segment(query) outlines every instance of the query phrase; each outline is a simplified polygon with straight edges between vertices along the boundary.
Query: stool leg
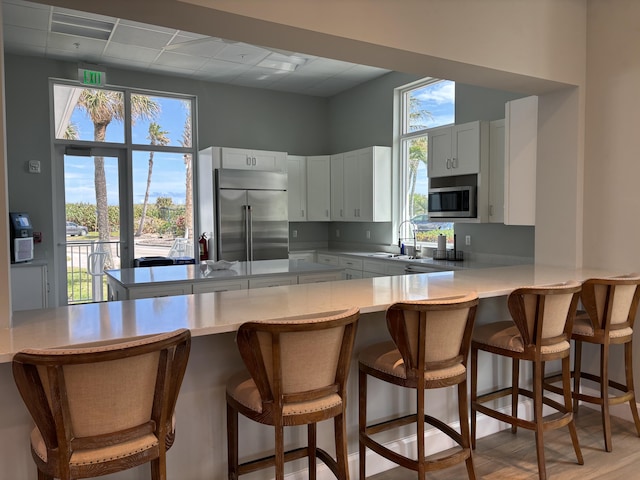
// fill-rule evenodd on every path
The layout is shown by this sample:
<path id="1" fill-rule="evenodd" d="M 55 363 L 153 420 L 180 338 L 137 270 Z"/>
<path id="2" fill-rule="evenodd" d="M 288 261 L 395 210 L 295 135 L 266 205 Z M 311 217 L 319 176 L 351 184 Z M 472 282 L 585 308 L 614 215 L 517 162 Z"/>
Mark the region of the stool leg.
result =
<path id="1" fill-rule="evenodd" d="M 574 370 L 573 405 L 573 409 L 574 413 L 578 413 L 579 404 L 579 400 L 578 396 L 580 392 L 581 370 L 582 345 L 582 341 L 578 340 L 575 340 L 575 349 Z"/>
<path id="2" fill-rule="evenodd" d="M 624 345 L 625 353 L 625 367 L 627 391 L 634 392 L 633 397 L 629 401 L 632 414 L 638 435 L 640 437 L 640 416 L 639 418 L 636 402 L 633 375 L 633 359 L 632 355 L 633 351 L 631 340 Z"/>
<path id="3" fill-rule="evenodd" d="M 363 440 L 366 434 L 366 419 L 367 397 L 367 374 L 361 370 L 359 370 L 359 478 L 363 480 L 366 478 L 366 447 Z"/>
<path id="4" fill-rule="evenodd" d="M 237 480 L 238 476 L 238 412 L 227 403 L 227 437 L 228 459 L 228 480 Z"/>
<path id="5" fill-rule="evenodd" d="M 519 359 L 513 357 L 512 364 L 512 412 L 511 414 L 514 419 L 517 418 L 518 411 L 519 389 Z M 512 434 L 517 432 L 517 426 L 514 422 L 511 427 Z"/>
<path id="6" fill-rule="evenodd" d="M 421 382 L 418 382 L 418 388 L 416 389 L 417 405 L 416 421 L 417 433 L 417 450 L 418 472 L 418 479 L 425 480 L 425 442 L 424 438 L 425 430 L 425 409 L 424 405 L 425 399 L 425 394 L 424 383 L 421 389 Z"/>
<path id="7" fill-rule="evenodd" d="M 316 460 L 317 443 L 316 441 L 317 437 L 316 432 L 317 432 L 315 423 L 307 424 L 307 442 L 308 464 L 308 470 L 309 480 L 316 480 L 316 469 L 317 471 Z M 336 443 L 336 450 L 338 447 Z"/>
<path id="8" fill-rule="evenodd" d="M 535 434 L 535 438 L 539 477 L 540 480 L 546 480 L 546 468 L 544 448 L 544 421 L 542 411 L 543 406 L 542 397 L 542 377 L 543 375 L 541 365 L 537 362 L 533 362 L 533 394 L 534 412 Z"/>
<path id="9" fill-rule="evenodd" d="M 277 418 L 274 426 L 275 434 L 275 480 L 284 480 L 284 428 L 279 418 Z"/>
<path id="10" fill-rule="evenodd" d="M 563 392 L 564 402 L 566 410 L 572 414 L 571 420 L 568 425 L 569 430 L 577 460 L 577 463 L 581 465 L 584 463 L 580 447 L 575 424 L 575 417 L 571 409 L 572 405 L 571 380 L 570 359 L 568 356 L 562 359 L 562 374 Z"/>
<path id="11" fill-rule="evenodd" d="M 609 351 L 608 344 L 602 344 L 600 348 L 600 395 L 602 404 L 601 407 L 601 413 L 604 436 L 605 449 L 608 453 L 612 451 L 611 427 L 609 410 L 609 396 L 608 389 L 609 385 L 608 370 L 608 365 Z"/>
<path id="12" fill-rule="evenodd" d="M 476 449 L 476 436 L 477 432 L 476 427 L 476 413 L 477 391 L 478 349 L 472 346 L 470 355 L 471 369 L 471 440 L 471 448 Z"/>
<path id="13" fill-rule="evenodd" d="M 334 418 L 334 423 L 336 459 L 339 476 L 338 475 L 338 480 L 349 480 L 348 458 L 347 445 L 347 440 L 345 416 L 344 412 Z"/>
<path id="14" fill-rule="evenodd" d="M 465 461 L 469 480 L 475 480 L 476 478 L 472 455 L 470 445 L 470 439 L 467 396 L 467 387 L 466 380 L 458 384 L 458 399 L 459 413 L 460 429 L 462 440 L 462 445 L 463 449 L 467 450 L 469 454 L 468 458 Z"/>

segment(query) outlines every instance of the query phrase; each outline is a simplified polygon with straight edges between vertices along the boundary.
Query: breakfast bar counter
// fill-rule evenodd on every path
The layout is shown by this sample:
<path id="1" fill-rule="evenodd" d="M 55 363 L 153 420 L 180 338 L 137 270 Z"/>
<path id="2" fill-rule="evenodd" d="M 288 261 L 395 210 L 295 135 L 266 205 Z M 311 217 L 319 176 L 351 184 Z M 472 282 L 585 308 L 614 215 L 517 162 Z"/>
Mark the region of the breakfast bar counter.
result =
<path id="1" fill-rule="evenodd" d="M 189 327 L 193 336 L 191 355 L 176 411 L 176 442 L 168 454 L 168 477 L 184 480 L 226 479 L 225 384 L 231 375 L 243 367 L 233 338 L 239 325 L 247 321 L 260 321 L 336 311 L 352 305 L 361 309 L 354 356 L 364 347 L 388 337 L 384 315 L 386 307 L 399 300 L 437 298 L 476 291 L 481 299 L 476 323 L 508 317 L 505 296 L 517 286 L 554 283 L 622 273 L 587 269 L 571 269 L 540 265 L 514 266 L 294 285 L 265 288 L 120 301 L 16 312 L 13 317 L 13 328 L 0 330 L 0 460 L 6 478 L 36 478 L 35 467 L 29 452 L 30 418 L 17 392 L 12 378 L 10 362 L 15 352 L 28 347 L 51 347 L 133 337 Z M 351 366 L 347 425 L 349 441 L 349 462 L 354 473 L 357 461 L 357 363 L 354 359 Z M 240 424 L 251 432 L 242 451 L 261 454 L 272 445 L 272 432 L 267 426 Z M 487 367 L 479 383 L 494 383 L 496 375 L 508 375 L 500 364 Z M 445 415 L 456 410 L 444 393 L 429 400 Z M 138 468 L 116 476 L 103 477 L 123 480 L 148 478 L 148 468 Z M 295 427 L 287 435 L 287 441 L 304 441 L 305 431 Z M 393 405 L 400 409 L 411 400 L 401 392 L 393 397 Z M 332 434 L 332 424 L 320 424 L 319 443 Z M 478 435 L 482 436 L 493 432 L 483 429 L 483 423 L 479 418 Z M 305 470 L 305 464 L 293 463 L 293 470 Z M 379 413 L 374 405 L 369 414 L 372 419 Z M 377 472 L 374 464 L 369 471 Z"/>

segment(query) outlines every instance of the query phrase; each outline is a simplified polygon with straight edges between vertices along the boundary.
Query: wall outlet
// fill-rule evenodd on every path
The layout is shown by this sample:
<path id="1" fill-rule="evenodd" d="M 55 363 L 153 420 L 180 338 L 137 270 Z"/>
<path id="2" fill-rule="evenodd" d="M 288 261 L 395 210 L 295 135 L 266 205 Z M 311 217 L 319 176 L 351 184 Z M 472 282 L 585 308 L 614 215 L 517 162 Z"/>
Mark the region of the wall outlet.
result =
<path id="1" fill-rule="evenodd" d="M 471 237 L 470 235 L 466 235 L 465 238 L 465 244 L 466 246 L 470 246 L 471 244 Z"/>
<path id="2" fill-rule="evenodd" d="M 293 238 L 297 238 L 297 232 L 298 234 L 297 230 L 294 229 L 292 232 L 292 236 Z"/>
<path id="3" fill-rule="evenodd" d="M 370 239 L 371 238 L 371 234 L 370 230 L 366 230 L 366 239 Z"/>
<path id="4" fill-rule="evenodd" d="M 340 236 L 340 230 L 338 229 L 336 229 L 336 238 L 339 238 Z"/>
<path id="5" fill-rule="evenodd" d="M 34 173 L 38 174 L 41 172 L 40 165 L 40 161 L 36 160 L 32 160 L 28 162 L 28 169 L 29 173 Z"/>

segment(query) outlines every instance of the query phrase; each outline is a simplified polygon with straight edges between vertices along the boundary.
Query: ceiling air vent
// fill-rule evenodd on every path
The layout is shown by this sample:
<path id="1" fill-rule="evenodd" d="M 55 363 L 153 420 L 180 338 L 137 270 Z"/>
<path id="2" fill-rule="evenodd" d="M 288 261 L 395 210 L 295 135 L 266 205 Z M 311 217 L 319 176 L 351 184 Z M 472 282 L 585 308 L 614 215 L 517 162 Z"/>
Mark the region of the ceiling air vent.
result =
<path id="1" fill-rule="evenodd" d="M 108 40 L 114 27 L 114 23 L 109 21 L 104 21 L 91 18 L 87 18 L 58 12 L 53 12 L 51 22 L 51 32 L 59 33 L 101 40 Z"/>

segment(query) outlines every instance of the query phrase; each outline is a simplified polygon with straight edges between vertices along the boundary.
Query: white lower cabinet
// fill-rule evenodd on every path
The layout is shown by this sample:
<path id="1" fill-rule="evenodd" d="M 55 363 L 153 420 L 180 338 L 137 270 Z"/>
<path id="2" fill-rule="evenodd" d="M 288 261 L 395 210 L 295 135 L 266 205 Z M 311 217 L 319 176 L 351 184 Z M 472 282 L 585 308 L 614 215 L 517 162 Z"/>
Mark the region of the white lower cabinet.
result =
<path id="1" fill-rule="evenodd" d="M 249 278 L 249 288 L 251 289 L 279 286 L 294 285 L 298 283 L 298 276 L 276 276 L 270 277 Z"/>
<path id="2" fill-rule="evenodd" d="M 322 253 L 318 253 L 317 256 L 317 262 L 321 264 L 329 265 L 334 266 L 340 266 L 340 257 L 336 255 L 326 254 Z"/>
<path id="3" fill-rule="evenodd" d="M 289 260 L 294 260 L 303 262 L 315 263 L 315 259 L 316 255 L 315 252 L 311 251 L 312 252 L 290 252 L 288 256 Z"/>
<path id="4" fill-rule="evenodd" d="M 249 283 L 247 279 L 240 279 L 236 280 L 230 280 L 210 282 L 199 282 L 193 284 L 192 293 L 196 294 L 201 293 L 220 292 L 225 291 L 244 290 L 249 288 Z"/>
<path id="5" fill-rule="evenodd" d="M 298 284 L 318 283 L 336 281 L 343 279 L 340 272 L 332 272 L 330 273 L 320 273 L 304 275 L 300 275 L 298 278 Z"/>
<path id="6" fill-rule="evenodd" d="M 359 279 L 364 278 L 362 270 L 349 269 L 345 269 L 342 274 L 342 278 L 346 280 Z"/>
<path id="7" fill-rule="evenodd" d="M 128 291 L 128 299 L 155 298 L 180 295 L 192 294 L 192 288 L 191 284 L 173 284 L 171 285 L 167 285 L 149 286 L 129 288 Z"/>
<path id="8" fill-rule="evenodd" d="M 377 261 L 365 260 L 363 263 L 363 274 L 368 277 L 387 276 L 402 275 L 406 274 L 405 269 L 406 267 L 404 263 L 392 263 L 395 261 Z"/>
<path id="9" fill-rule="evenodd" d="M 47 264 L 18 264 L 11 266 L 11 289 L 12 311 L 47 308 L 48 304 L 48 289 L 47 268 Z"/>

